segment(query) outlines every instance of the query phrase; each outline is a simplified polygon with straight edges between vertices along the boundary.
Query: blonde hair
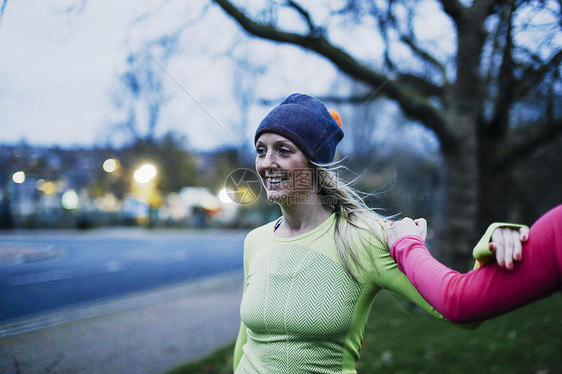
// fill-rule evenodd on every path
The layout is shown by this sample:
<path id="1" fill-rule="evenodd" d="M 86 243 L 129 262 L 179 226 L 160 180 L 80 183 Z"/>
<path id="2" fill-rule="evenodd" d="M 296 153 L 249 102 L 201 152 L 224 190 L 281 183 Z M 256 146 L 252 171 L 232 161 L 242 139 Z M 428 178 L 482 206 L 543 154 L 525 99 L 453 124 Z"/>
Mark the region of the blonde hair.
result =
<path id="1" fill-rule="evenodd" d="M 347 183 L 338 177 L 338 171 L 346 168 L 336 163 L 321 165 L 311 162 L 317 173 L 319 192 L 333 206 L 336 215 L 335 240 L 338 254 L 345 268 L 354 279 L 358 280 L 358 272 L 364 268 L 359 260 L 359 256 L 355 248 L 358 239 L 361 246 L 368 250 L 370 245 L 366 236 L 375 235 L 383 245 L 387 245 L 382 226 L 388 219 L 377 213 L 375 209 L 368 206 L 360 195 L 364 194 L 351 186 L 356 180 Z"/>

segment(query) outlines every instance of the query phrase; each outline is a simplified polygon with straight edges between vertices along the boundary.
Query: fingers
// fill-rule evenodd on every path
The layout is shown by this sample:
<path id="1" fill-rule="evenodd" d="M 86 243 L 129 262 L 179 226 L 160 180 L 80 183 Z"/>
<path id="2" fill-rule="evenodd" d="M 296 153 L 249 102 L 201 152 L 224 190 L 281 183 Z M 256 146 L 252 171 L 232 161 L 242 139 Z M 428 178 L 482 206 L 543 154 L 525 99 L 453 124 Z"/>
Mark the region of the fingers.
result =
<path id="1" fill-rule="evenodd" d="M 427 221 L 423 218 L 419 218 L 413 221 L 420 229 L 421 233 L 420 237 L 425 241 L 427 236 Z"/>
<path id="2" fill-rule="evenodd" d="M 530 234 L 530 230 L 528 227 L 524 226 L 525 227 L 521 227 L 519 231 L 520 236 L 520 240 L 521 242 L 525 242 L 528 241 Z"/>
<path id="3" fill-rule="evenodd" d="M 495 252 L 498 265 L 505 268 L 504 245 L 502 229 L 496 229 L 492 234 L 492 242 L 490 245 L 490 249 Z"/>
<path id="4" fill-rule="evenodd" d="M 524 235 L 527 239 L 529 234 L 528 231 L 517 231 L 507 228 L 497 228 L 492 235 L 492 241 L 490 244 L 490 250 L 496 254 L 496 259 L 499 266 L 509 269 L 513 269 L 514 265 L 514 260 L 519 261 L 522 257 L 522 239 Z"/>
<path id="5" fill-rule="evenodd" d="M 418 218 L 413 221 L 417 226 L 425 230 L 427 229 L 427 221 L 423 218 Z"/>
<path id="6" fill-rule="evenodd" d="M 514 251 L 514 259 L 518 261 L 520 261 L 522 258 L 523 253 L 522 248 L 522 243 L 524 243 L 528 241 L 530 236 L 530 230 L 529 228 L 525 226 L 526 227 L 521 227 L 519 231 L 519 242 L 518 251 Z"/>
<path id="7" fill-rule="evenodd" d="M 513 257 L 515 245 L 515 242 L 512 230 L 502 230 L 504 242 L 504 254 L 503 252 L 504 258 L 502 264 L 505 263 L 505 267 L 508 269 L 513 269 Z M 517 242 L 519 242 L 518 237 L 518 232 L 517 235 Z"/>
<path id="8" fill-rule="evenodd" d="M 399 238 L 396 232 L 396 230 L 394 230 L 394 223 L 396 223 L 392 220 L 390 220 L 385 223 L 384 228 L 385 231 L 387 244 L 389 248 L 392 247 L 393 243 Z"/>
<path id="9" fill-rule="evenodd" d="M 391 247 L 393 243 L 401 237 L 409 235 L 415 235 L 421 237 L 425 241 L 426 237 L 427 227 L 427 223 L 424 219 L 420 219 L 414 220 L 408 217 L 406 217 L 399 221 L 387 221 L 384 226 L 385 231 L 387 240 L 388 246 Z"/>

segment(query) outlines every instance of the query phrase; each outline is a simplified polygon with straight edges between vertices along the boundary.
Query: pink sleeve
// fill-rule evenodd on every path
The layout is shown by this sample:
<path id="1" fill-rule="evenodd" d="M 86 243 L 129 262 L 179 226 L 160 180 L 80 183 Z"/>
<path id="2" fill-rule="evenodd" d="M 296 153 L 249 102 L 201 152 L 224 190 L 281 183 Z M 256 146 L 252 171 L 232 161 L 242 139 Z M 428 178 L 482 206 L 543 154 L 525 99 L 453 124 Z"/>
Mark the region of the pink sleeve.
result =
<path id="1" fill-rule="evenodd" d="M 390 254 L 398 264 L 400 270 L 407 275 L 409 279 L 426 301 L 451 322 L 464 323 L 484 320 L 507 312 L 553 293 L 561 287 L 562 251 L 562 205 L 541 218 L 531 228 L 529 241 L 523 245 L 523 260 L 512 270 L 506 270 L 493 263 L 467 273 L 460 273 L 451 269 L 440 263 L 428 252 L 422 239 L 416 236 L 404 236 L 393 244 Z"/>

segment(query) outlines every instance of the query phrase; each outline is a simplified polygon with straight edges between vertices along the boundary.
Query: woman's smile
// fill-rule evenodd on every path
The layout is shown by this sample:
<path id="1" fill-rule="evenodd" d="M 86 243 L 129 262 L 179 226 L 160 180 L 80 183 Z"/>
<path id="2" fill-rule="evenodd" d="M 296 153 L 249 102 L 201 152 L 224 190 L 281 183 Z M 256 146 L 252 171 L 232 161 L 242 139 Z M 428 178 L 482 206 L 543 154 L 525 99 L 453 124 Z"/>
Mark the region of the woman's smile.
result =
<path id="1" fill-rule="evenodd" d="M 277 172 L 274 174 L 267 174 L 266 172 L 265 181 L 266 188 L 273 187 L 277 190 L 279 187 L 283 187 L 286 183 L 287 185 L 288 177 L 288 173 L 286 172 L 281 173 Z"/>

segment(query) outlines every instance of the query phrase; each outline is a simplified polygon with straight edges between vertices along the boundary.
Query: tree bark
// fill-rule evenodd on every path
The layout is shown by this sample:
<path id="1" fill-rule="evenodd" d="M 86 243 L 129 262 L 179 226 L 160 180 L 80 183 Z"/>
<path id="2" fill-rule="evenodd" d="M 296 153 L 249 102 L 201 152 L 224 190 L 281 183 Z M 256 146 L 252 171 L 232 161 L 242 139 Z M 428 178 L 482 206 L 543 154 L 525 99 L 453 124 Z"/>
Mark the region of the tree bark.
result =
<path id="1" fill-rule="evenodd" d="M 477 141 L 474 122 L 471 118 L 455 116 L 453 123 L 460 129 L 462 141 L 458 141 L 457 148 L 443 151 L 446 176 L 445 200 L 443 223 L 438 229 L 437 234 L 438 255 L 444 263 L 458 270 L 467 270 L 471 263 L 471 257 L 468 255 L 476 242 L 478 235 L 477 227 L 479 203 L 479 179 L 480 171 L 477 154 Z"/>

